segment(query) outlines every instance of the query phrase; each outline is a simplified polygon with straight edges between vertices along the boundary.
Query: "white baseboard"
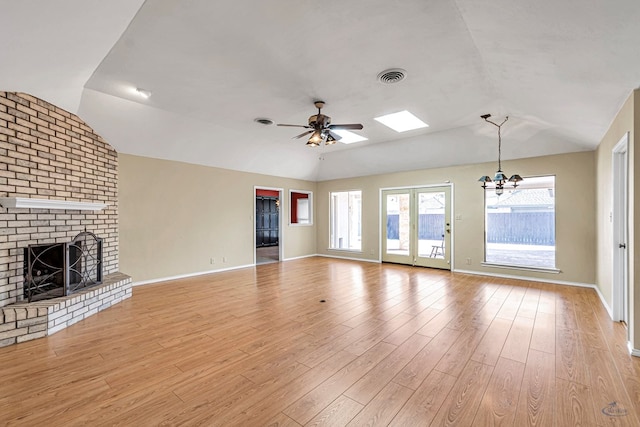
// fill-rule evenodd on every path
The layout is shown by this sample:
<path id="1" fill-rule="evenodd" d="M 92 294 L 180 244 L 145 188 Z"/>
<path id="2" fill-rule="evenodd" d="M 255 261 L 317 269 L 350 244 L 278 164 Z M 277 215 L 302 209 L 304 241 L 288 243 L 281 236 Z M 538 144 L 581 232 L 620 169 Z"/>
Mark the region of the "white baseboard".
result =
<path id="1" fill-rule="evenodd" d="M 381 263 L 381 261 L 377 260 L 366 259 L 356 258 L 343 256 L 324 254 L 315 254 L 314 256 L 330 258 L 341 259 L 348 260 L 365 262 L 376 263 Z"/>
<path id="2" fill-rule="evenodd" d="M 632 346 L 631 342 L 627 342 L 628 349 L 631 355 L 636 357 L 640 357 L 640 350 L 633 348 L 633 344 Z"/>
<path id="3" fill-rule="evenodd" d="M 318 256 L 317 254 L 307 254 L 309 255 L 304 255 L 296 257 L 286 258 L 285 258 L 281 261 L 289 261 L 301 259 L 313 257 Z"/>
<path id="4" fill-rule="evenodd" d="M 225 268 L 200 272 L 186 274 L 167 277 L 153 279 L 144 281 L 134 282 L 132 284 L 133 287 L 162 282 L 192 277 L 204 275 L 221 272 L 233 270 L 241 269 L 249 267 L 254 267 L 253 263 L 248 265 L 244 265 Z"/>
<path id="5" fill-rule="evenodd" d="M 493 273 L 482 271 L 464 270 L 460 269 L 456 269 L 452 272 L 476 275 L 504 278 L 539 282 L 572 286 L 592 288 L 596 287 L 596 284 L 591 284 L 576 282 L 565 281 L 525 276 L 511 275 L 505 274 Z"/>
<path id="6" fill-rule="evenodd" d="M 251 267 L 255 267 L 255 264 L 247 264 L 249 265 L 244 265 L 200 272 L 191 273 L 180 275 L 159 278 L 143 281 L 133 282 L 132 287 L 168 281 L 181 279 L 227 271 L 228 271 Z M 310 254 L 297 257 L 283 259 L 282 262 L 318 256 L 323 257 L 328 257 L 345 259 L 357 261 L 376 262 L 371 260 L 359 259 L 344 257 L 331 256 L 318 254 Z"/>
<path id="7" fill-rule="evenodd" d="M 557 280 L 523 276 L 500 274 L 467 270 L 460 270 L 456 269 L 454 272 L 467 274 L 488 276 L 521 280 L 532 281 L 569 286 L 591 288 L 595 290 L 602 304 L 609 315 L 610 318 L 613 319 L 612 310 L 606 301 L 599 288 L 597 285 L 584 283 Z"/>
<path id="8" fill-rule="evenodd" d="M 593 285 L 594 288 L 599 297 L 602 304 L 608 313 L 611 320 L 613 320 L 613 313 L 611 308 L 605 299 L 598 286 L 597 285 Z"/>

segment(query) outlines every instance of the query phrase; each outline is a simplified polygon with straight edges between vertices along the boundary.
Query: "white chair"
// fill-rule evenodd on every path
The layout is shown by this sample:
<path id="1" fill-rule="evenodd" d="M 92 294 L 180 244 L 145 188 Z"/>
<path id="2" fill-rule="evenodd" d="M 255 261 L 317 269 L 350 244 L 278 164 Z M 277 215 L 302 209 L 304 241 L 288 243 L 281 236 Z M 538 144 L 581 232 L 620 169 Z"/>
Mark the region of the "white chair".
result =
<path id="1" fill-rule="evenodd" d="M 442 240 L 440 244 L 441 245 L 432 245 L 432 249 L 430 254 L 429 257 L 433 258 L 438 256 L 439 255 L 445 256 L 444 255 L 444 233 L 442 236 Z"/>

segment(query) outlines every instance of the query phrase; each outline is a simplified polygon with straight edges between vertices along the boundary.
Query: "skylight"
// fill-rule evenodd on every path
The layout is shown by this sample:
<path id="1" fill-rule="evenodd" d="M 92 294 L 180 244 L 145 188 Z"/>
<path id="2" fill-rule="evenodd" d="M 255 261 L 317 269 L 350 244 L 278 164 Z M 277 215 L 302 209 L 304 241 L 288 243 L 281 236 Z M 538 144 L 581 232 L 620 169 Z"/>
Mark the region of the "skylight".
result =
<path id="1" fill-rule="evenodd" d="M 400 112 L 390 114 L 374 118 L 377 121 L 397 132 L 402 132 L 422 128 L 428 127 L 428 125 L 411 113 L 405 110 Z"/>
<path id="2" fill-rule="evenodd" d="M 368 140 L 368 138 L 362 136 L 347 130 L 340 130 L 336 129 L 331 131 L 343 137 L 339 140 L 341 143 L 348 144 Z"/>

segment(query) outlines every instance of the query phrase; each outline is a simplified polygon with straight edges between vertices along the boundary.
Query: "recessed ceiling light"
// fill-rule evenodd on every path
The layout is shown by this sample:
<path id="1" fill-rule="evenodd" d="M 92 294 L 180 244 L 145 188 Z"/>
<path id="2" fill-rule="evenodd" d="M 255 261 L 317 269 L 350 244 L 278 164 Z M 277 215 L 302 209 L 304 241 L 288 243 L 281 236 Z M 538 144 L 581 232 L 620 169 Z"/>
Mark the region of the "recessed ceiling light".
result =
<path id="1" fill-rule="evenodd" d="M 378 117 L 373 119 L 398 132 L 402 132 L 422 128 L 428 127 L 428 125 L 411 113 L 405 110 L 400 112 L 390 114 Z"/>
<path id="2" fill-rule="evenodd" d="M 265 118 L 255 118 L 254 121 L 260 124 L 268 126 L 268 125 L 272 125 L 274 123 L 271 119 Z"/>
<path id="3" fill-rule="evenodd" d="M 347 130 L 340 130 L 336 129 L 331 131 L 343 137 L 339 140 L 341 143 L 348 144 L 368 140 L 368 138 L 362 136 Z"/>
<path id="4" fill-rule="evenodd" d="M 151 96 L 152 92 L 141 88 L 136 88 L 135 90 L 138 95 L 146 99 L 147 99 Z"/>

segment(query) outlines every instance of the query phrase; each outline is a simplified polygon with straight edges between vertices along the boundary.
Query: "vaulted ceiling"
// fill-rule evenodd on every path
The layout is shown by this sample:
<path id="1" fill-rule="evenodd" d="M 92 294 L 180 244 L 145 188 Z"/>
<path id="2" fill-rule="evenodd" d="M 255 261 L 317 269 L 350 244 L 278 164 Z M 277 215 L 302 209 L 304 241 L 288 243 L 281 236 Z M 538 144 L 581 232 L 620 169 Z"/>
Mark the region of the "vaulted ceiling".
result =
<path id="1" fill-rule="evenodd" d="M 0 90 L 28 92 L 79 115 L 120 152 L 294 178 L 317 180 L 492 161 L 497 155 L 496 129 L 479 118 L 482 113 L 511 117 L 503 129 L 503 160 L 594 149 L 624 101 L 640 82 L 640 3 L 636 0 L 605 1 L 597 0 L 418 0 L 288 1 L 188 0 L 86 0 L 24 1 L 1 0 L 0 29 L 3 44 Z M 277 123 L 306 124 L 318 98 L 327 102 L 323 111 L 336 123 L 363 123 L 366 142 L 309 148 L 303 139 L 291 140 L 301 129 L 260 125 L 253 120 L 263 116 Z M 428 128 L 398 134 L 375 121 L 374 117 L 407 109 L 429 124 Z M 376 79 L 380 71 L 395 67 L 406 69 L 407 77 L 397 84 L 383 84 Z M 135 87 L 153 92 L 147 100 L 137 95 Z"/>

